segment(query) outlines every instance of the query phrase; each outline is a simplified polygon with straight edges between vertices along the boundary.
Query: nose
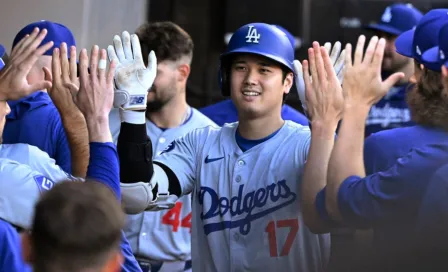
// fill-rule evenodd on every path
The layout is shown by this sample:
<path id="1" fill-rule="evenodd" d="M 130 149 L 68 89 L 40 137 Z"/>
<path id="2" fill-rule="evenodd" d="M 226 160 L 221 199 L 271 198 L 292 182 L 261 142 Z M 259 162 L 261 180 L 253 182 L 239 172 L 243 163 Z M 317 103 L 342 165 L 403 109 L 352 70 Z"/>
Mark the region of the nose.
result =
<path id="1" fill-rule="evenodd" d="M 258 80 L 258 74 L 255 69 L 248 69 L 244 82 L 244 84 L 249 85 L 256 85 Z"/>

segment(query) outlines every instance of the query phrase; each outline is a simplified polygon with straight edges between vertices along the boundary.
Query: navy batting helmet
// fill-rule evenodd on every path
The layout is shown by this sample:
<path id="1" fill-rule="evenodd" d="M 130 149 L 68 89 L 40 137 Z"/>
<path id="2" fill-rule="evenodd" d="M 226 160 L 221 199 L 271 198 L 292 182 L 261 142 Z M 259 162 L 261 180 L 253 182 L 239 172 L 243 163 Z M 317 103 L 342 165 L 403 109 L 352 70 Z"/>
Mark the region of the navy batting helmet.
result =
<path id="1" fill-rule="evenodd" d="M 230 96 L 230 84 L 229 80 L 230 66 L 230 60 L 233 55 L 242 53 L 259 55 L 272 60 L 280 64 L 290 71 L 294 73 L 293 65 L 294 57 L 294 50 L 286 34 L 280 29 L 273 25 L 262 23 L 252 23 L 240 27 L 232 36 L 228 45 L 227 51 L 220 56 L 220 83 L 223 96 Z"/>

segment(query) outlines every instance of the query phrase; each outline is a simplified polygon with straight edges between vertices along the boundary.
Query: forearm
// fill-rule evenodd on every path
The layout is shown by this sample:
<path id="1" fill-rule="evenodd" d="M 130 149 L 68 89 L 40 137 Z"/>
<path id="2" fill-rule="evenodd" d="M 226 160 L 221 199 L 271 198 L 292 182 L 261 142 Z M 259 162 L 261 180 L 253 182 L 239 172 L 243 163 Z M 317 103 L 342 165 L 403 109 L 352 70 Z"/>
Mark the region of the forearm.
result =
<path id="1" fill-rule="evenodd" d="M 120 160 L 120 180 L 124 183 L 132 183 L 140 181 L 148 182 L 151 178 L 153 174 L 153 163 L 152 159 L 153 155 L 152 148 L 152 144 L 146 133 L 146 124 L 134 124 L 123 122 L 121 125 L 120 134 L 118 138 L 117 147 L 118 153 Z"/>
<path id="2" fill-rule="evenodd" d="M 85 119 L 81 113 L 68 115 L 61 112 L 61 117 L 62 121 L 66 134 L 68 143 L 70 148 L 71 166 L 72 175 L 78 177 L 85 177 L 86 175 L 89 159 L 89 136 Z"/>
<path id="3" fill-rule="evenodd" d="M 344 118 L 341 125 L 335 145 L 330 158 L 328 169 L 327 186 L 326 203 L 329 214 L 335 218 L 340 218 L 340 215 L 338 207 L 338 194 L 340 186 L 344 180 L 350 176 L 357 176 L 364 177 L 365 173 L 363 153 L 365 122 L 369 109 L 366 107 L 352 107 L 346 109 L 344 112 Z"/>
<path id="4" fill-rule="evenodd" d="M 327 178 L 327 172 L 328 164 L 334 143 L 335 131 L 338 123 L 312 123 L 313 127 L 309 155 L 304 170 L 302 188 L 303 197 L 302 201 L 303 209 L 303 215 L 306 225 L 314 232 L 319 233 L 328 232 L 328 229 L 320 218 L 315 205 L 316 195 L 326 186 Z"/>

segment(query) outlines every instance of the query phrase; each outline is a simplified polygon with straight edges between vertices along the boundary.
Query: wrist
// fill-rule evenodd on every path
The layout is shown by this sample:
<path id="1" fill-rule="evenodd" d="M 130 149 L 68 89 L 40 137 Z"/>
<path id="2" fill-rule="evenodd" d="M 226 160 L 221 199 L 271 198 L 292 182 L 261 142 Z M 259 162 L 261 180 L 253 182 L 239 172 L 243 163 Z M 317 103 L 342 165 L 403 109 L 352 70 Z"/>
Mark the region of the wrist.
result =
<path id="1" fill-rule="evenodd" d="M 339 122 L 334 120 L 332 121 L 322 121 L 318 120 L 316 121 L 312 121 L 311 125 L 312 129 L 312 137 L 314 136 L 319 138 L 326 139 L 334 139 L 336 130 L 338 123 Z"/>
<path id="2" fill-rule="evenodd" d="M 344 110 L 343 119 L 345 119 L 348 117 L 353 117 L 359 119 L 363 119 L 363 120 L 367 119 L 371 106 L 367 105 L 357 104 L 356 105 L 352 104 L 345 104 L 344 106 Z"/>
<path id="3" fill-rule="evenodd" d="M 112 137 L 110 132 L 108 116 L 101 116 L 93 118 L 87 117 L 86 118 L 87 125 L 89 136 L 89 142 L 99 142 L 103 143 L 108 142 L 112 142 Z"/>

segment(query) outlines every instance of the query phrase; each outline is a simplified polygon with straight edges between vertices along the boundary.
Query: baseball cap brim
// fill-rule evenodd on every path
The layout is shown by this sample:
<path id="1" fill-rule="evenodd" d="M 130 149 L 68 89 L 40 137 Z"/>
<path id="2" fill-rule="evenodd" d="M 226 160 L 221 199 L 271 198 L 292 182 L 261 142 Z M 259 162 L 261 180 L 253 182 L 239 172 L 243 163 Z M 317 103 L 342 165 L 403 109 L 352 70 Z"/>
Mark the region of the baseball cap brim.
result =
<path id="1" fill-rule="evenodd" d="M 415 30 L 413 29 L 405 32 L 404 32 L 398 36 L 395 42 L 396 50 L 396 52 L 400 54 L 401 55 L 408 57 L 413 58 L 413 41 Z"/>
<path id="2" fill-rule="evenodd" d="M 365 29 L 371 30 L 375 30 L 383 32 L 390 34 L 396 35 L 400 35 L 402 32 L 402 31 L 396 28 L 392 27 L 388 25 L 380 24 L 371 24 L 365 27 Z"/>
<path id="3" fill-rule="evenodd" d="M 235 54 L 251 54 L 260 56 L 268 58 L 277 62 L 284 65 L 294 73 L 294 71 L 293 64 L 288 62 L 281 58 L 280 57 L 265 53 L 254 49 L 249 47 L 248 48 L 244 47 L 222 54 L 221 59 L 226 57 L 227 56 Z"/>
<path id="4" fill-rule="evenodd" d="M 439 61 L 439 47 L 437 46 L 432 48 L 431 48 L 423 53 L 422 58 L 425 62 L 434 63 L 440 62 Z"/>

